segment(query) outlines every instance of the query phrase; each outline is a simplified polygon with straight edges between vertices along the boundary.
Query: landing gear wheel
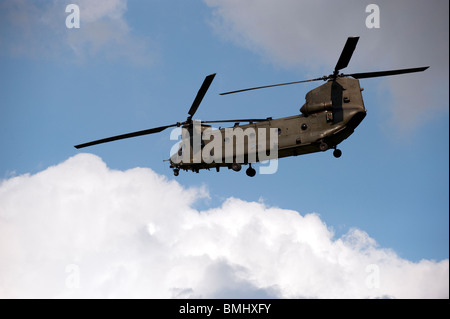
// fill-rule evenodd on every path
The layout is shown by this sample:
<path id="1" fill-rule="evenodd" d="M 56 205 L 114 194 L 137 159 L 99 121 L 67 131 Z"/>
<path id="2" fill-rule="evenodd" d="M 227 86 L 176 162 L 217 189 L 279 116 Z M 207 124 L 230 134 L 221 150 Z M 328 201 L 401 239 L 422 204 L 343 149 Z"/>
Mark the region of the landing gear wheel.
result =
<path id="1" fill-rule="evenodd" d="M 239 172 L 240 171 L 242 167 L 240 163 L 233 163 L 231 166 L 232 170 L 233 170 L 237 172 Z"/>
<path id="2" fill-rule="evenodd" d="M 335 149 L 333 152 L 333 156 L 336 158 L 340 158 L 342 154 L 342 151 L 338 149 Z"/>
<path id="3" fill-rule="evenodd" d="M 251 164 L 248 169 L 246 171 L 247 176 L 252 177 L 254 177 L 256 175 L 256 171 L 255 169 L 251 167 Z"/>
<path id="4" fill-rule="evenodd" d="M 328 150 L 329 147 L 328 144 L 322 141 L 319 146 L 319 147 L 321 151 L 325 151 Z"/>
<path id="5" fill-rule="evenodd" d="M 174 176 L 178 176 L 179 174 L 179 169 L 175 169 L 173 170 Z"/>

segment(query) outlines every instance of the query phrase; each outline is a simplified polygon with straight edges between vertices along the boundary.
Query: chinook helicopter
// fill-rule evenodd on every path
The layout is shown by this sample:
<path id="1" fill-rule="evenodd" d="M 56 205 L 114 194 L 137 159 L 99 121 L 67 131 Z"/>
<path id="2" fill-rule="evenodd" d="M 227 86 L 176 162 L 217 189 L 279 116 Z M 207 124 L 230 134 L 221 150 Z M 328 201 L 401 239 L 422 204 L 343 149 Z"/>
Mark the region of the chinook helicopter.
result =
<path id="1" fill-rule="evenodd" d="M 216 74 L 207 75 L 188 112 L 188 116 L 185 121 L 135 132 L 115 136 L 76 145 L 77 149 L 108 142 L 161 132 L 170 127 L 182 127 L 182 138 L 178 146 L 178 151 L 171 155 L 169 162 L 175 176 L 179 175 L 180 170 L 199 172 L 199 170 L 215 168 L 219 172 L 221 166 L 239 172 L 244 164 L 249 166 L 245 173 L 251 177 L 256 176 L 256 171 L 251 164 L 266 160 L 326 151 L 332 148 L 334 157 L 339 158 L 343 152 L 336 147 L 351 135 L 366 115 L 359 79 L 396 75 L 425 71 L 428 67 L 346 74 L 338 72 L 347 67 L 360 37 L 349 37 L 346 42 L 332 74 L 314 79 L 255 87 L 222 93 L 224 95 L 259 89 L 316 81 L 327 81 L 325 83 L 307 93 L 304 104 L 300 109 L 301 114 L 280 118 L 220 120 L 208 121 L 194 121 L 193 117 L 198 109 Z M 211 123 L 235 123 L 232 128 L 212 129 Z M 267 156 L 267 150 L 275 150 L 275 155 Z"/>

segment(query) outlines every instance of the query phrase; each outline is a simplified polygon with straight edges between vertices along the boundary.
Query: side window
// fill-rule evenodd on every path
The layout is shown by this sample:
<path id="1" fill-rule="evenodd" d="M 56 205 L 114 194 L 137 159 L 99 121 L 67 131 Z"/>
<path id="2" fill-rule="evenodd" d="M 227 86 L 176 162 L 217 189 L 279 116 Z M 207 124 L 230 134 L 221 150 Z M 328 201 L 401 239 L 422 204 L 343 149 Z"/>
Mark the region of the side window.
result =
<path id="1" fill-rule="evenodd" d="M 326 115 L 326 121 L 328 122 L 332 122 L 333 120 L 333 113 L 331 112 L 327 112 Z"/>

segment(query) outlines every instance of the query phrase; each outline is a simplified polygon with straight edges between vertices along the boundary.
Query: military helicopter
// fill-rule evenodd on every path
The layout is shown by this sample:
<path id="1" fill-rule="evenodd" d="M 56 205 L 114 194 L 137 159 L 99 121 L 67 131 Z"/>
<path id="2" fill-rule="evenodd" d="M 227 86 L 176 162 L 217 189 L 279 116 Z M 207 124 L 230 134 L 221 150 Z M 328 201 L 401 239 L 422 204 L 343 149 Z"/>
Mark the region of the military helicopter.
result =
<path id="1" fill-rule="evenodd" d="M 256 171 L 251 164 L 269 159 L 266 151 L 275 148 L 275 159 L 317 152 L 322 152 L 332 149 L 334 157 L 339 158 L 343 152 L 336 147 L 351 135 L 366 116 L 366 109 L 364 105 L 359 79 L 396 75 L 425 71 L 428 67 L 424 67 L 348 74 L 338 73 L 347 67 L 360 37 L 349 37 L 346 42 L 332 74 L 318 78 L 306 80 L 255 87 L 222 93 L 224 95 L 253 90 L 316 81 L 327 81 L 325 83 L 307 93 L 304 104 L 300 109 L 301 114 L 280 118 L 220 120 L 208 121 L 194 121 L 193 117 L 198 109 L 216 74 L 206 76 L 188 112 L 188 116 L 185 121 L 135 132 L 119 135 L 81 144 L 74 146 L 78 149 L 94 145 L 118 140 L 161 132 L 170 127 L 182 127 L 182 138 L 178 146 L 178 151 L 172 154 L 168 161 L 176 177 L 181 169 L 198 173 L 201 169 L 215 168 L 218 173 L 221 166 L 239 172 L 244 164 L 249 166 L 245 173 L 251 177 L 256 176 Z M 211 123 L 234 123 L 234 127 L 213 129 Z M 274 131 L 276 136 L 275 143 L 271 143 Z"/>

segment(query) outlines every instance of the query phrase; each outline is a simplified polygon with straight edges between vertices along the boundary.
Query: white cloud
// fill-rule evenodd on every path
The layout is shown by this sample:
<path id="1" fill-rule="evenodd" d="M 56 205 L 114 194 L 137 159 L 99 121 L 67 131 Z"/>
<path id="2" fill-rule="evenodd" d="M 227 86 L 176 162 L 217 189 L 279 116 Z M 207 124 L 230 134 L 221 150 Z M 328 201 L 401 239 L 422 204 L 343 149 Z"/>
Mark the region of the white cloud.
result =
<path id="1" fill-rule="evenodd" d="M 0 185 L 0 298 L 44 297 L 125 297 L 182 298 L 188 297 L 219 298 L 233 297 L 328 298 L 449 298 L 449 259 L 438 262 L 426 260 L 415 263 L 400 258 L 393 251 L 378 247 L 374 239 L 361 230 L 353 229 L 337 240 L 317 214 L 301 215 L 297 212 L 229 197 L 220 207 L 198 212 L 192 206 L 198 200 L 209 195 L 204 188 L 184 188 L 176 182 L 158 175 L 150 169 L 140 168 L 123 171 L 109 170 L 99 157 L 88 154 L 79 154 L 58 165 L 34 175 L 22 175 L 2 181 Z"/>
<path id="2" fill-rule="evenodd" d="M 377 107 L 392 115 L 392 124 L 401 131 L 407 131 L 424 122 L 423 118 L 428 118 L 448 111 L 449 31 L 448 2 L 436 0 L 427 2 L 422 0 L 394 1 L 383 0 L 377 1 L 380 9 L 380 29 L 368 29 L 365 24 L 367 3 L 355 0 L 336 1 L 322 0 L 284 0 L 280 1 L 262 0 L 239 1 L 235 0 L 204 0 L 206 4 L 213 8 L 211 23 L 217 32 L 225 38 L 258 54 L 278 67 L 301 69 L 313 78 L 331 74 L 347 37 L 357 35 L 361 37 L 349 67 L 342 72 L 352 73 L 424 66 L 430 65 L 430 69 L 420 74 L 383 78 L 383 87 L 375 88 L 372 80 L 362 80 L 363 87 L 378 91 L 379 95 L 385 97 L 379 105 L 367 105 L 367 107 Z"/>
<path id="3" fill-rule="evenodd" d="M 157 49 L 149 37 L 138 36 L 133 33 L 124 16 L 127 10 L 127 0 L 98 0 L 94 1 L 82 0 L 76 2 L 80 10 L 80 28 L 67 29 L 66 24 L 66 17 L 70 15 L 65 10 L 67 5 L 74 1 L 56 0 L 42 4 L 31 1 L 22 0 L 16 1 L 8 0 L 0 3 L 2 27 L 3 31 L 0 37 L 0 48 L 3 53 L 41 59 L 41 58 L 52 59 L 82 63 L 91 58 L 97 58 L 115 60 L 122 60 L 137 66 L 148 66 L 153 64 L 157 58 Z"/>

